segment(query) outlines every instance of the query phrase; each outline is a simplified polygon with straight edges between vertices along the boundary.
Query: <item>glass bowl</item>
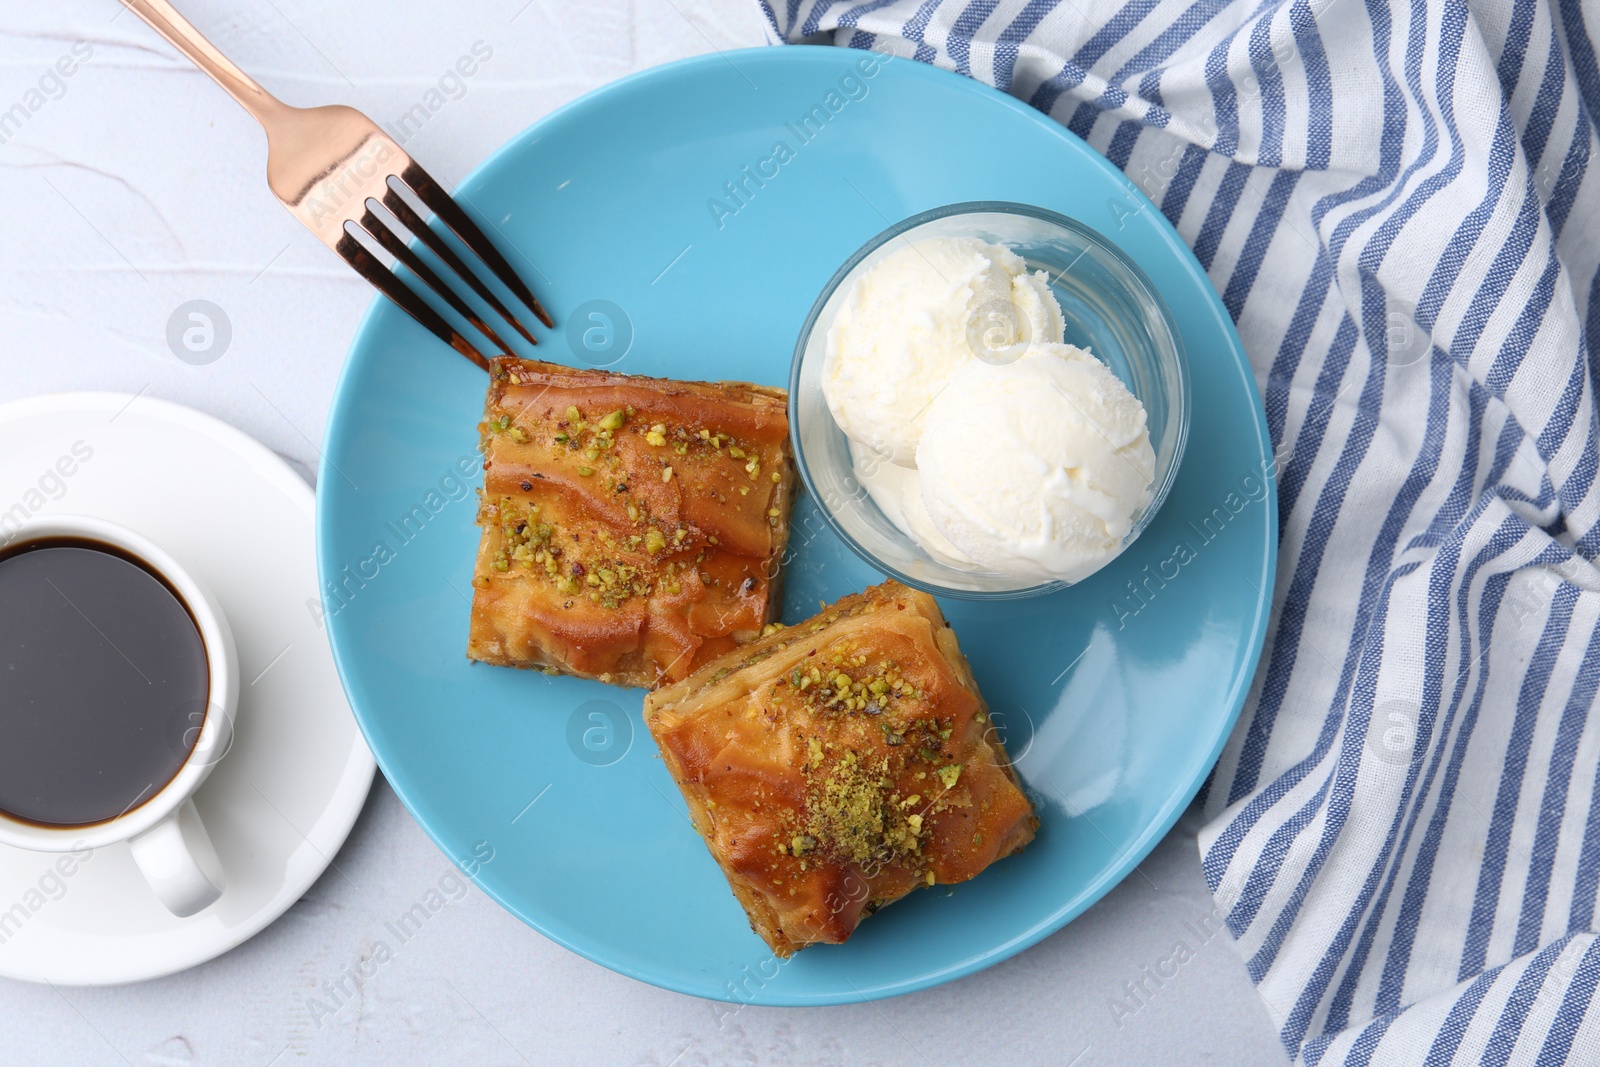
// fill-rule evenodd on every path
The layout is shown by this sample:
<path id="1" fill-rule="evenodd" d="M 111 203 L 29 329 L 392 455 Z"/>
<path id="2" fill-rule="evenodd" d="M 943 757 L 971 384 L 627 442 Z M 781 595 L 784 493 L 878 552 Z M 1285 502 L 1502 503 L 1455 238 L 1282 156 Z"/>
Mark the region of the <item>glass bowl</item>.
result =
<path id="1" fill-rule="evenodd" d="M 1033 206 L 1002 202 L 968 202 L 926 211 L 892 226 L 865 244 L 833 275 L 814 304 L 799 336 L 791 372 L 789 414 L 794 450 L 803 482 L 827 521 L 852 550 L 884 574 L 931 593 L 969 599 L 1009 599 L 1045 594 L 1073 584 L 1065 581 L 1038 583 L 989 572 L 962 569 L 937 560 L 886 516 L 856 476 L 849 441 L 834 420 L 822 390 L 827 334 L 854 281 L 900 244 L 936 237 L 973 237 L 1009 248 L 1026 261 L 1029 271 L 1044 270 L 1065 319 L 1065 342 L 1088 350 L 1111 370 L 1145 406 L 1155 461 L 1152 497 L 1135 519 L 1118 552 L 1132 543 L 1155 516 L 1171 487 L 1184 449 L 1189 423 L 1189 379 L 1180 338 L 1166 306 L 1142 271 L 1103 236 L 1073 219 Z"/>

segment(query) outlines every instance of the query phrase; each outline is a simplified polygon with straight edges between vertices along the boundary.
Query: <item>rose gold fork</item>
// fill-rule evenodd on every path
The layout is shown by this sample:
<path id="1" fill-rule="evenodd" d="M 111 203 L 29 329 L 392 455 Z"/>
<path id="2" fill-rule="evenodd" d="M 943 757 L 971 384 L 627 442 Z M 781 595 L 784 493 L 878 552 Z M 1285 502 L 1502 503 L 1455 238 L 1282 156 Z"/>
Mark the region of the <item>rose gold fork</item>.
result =
<path id="1" fill-rule="evenodd" d="M 443 279 L 413 252 L 396 228 L 414 235 L 531 344 L 538 340 L 401 195 L 396 183 L 407 188 L 446 225 L 547 328 L 554 322 L 496 247 L 455 201 L 405 151 L 364 114 L 345 106 L 294 108 L 276 99 L 223 55 L 166 0 L 120 0 L 185 55 L 261 123 L 268 137 L 268 185 L 290 212 L 381 292 L 458 352 L 487 369 L 485 355 L 388 268 L 355 234 L 360 231 L 410 270 L 496 346 L 509 353 L 504 341 Z M 373 210 L 381 204 L 387 219 Z"/>

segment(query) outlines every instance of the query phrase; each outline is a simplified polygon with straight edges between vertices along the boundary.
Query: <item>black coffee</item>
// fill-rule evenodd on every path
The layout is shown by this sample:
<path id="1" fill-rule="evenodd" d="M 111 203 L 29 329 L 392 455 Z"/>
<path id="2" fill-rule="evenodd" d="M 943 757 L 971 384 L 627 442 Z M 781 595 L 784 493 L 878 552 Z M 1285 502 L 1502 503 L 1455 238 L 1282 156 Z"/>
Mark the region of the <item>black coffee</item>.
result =
<path id="1" fill-rule="evenodd" d="M 115 818 L 148 800 L 177 774 L 193 747 L 208 705 L 209 669 L 203 642 L 185 605 L 161 578 L 124 552 L 99 542 L 66 538 L 35 540 L 0 554 L 0 811 L 17 819 L 44 825 L 87 825 Z"/>

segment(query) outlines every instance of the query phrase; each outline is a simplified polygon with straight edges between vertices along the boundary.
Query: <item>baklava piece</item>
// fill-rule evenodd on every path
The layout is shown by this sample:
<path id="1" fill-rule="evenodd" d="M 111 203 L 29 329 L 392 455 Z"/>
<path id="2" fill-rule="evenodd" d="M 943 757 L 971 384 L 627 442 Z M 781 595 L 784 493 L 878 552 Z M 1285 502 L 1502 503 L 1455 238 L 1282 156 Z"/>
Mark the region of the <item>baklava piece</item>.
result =
<path id="1" fill-rule="evenodd" d="M 486 663 L 559 672 L 618 685 L 651 687 L 685 678 L 698 666 L 760 636 L 780 603 L 779 571 L 787 537 L 793 482 L 784 391 L 750 384 L 680 382 L 569 368 L 535 361 L 493 360 L 482 437 L 485 477 L 478 518 L 482 531 L 475 572 L 468 656 Z"/>
<path id="2" fill-rule="evenodd" d="M 781 958 L 814 943 L 843 943 L 863 917 L 923 886 L 965 881 L 1030 843 L 1039 824 L 986 711 L 965 657 L 933 598 L 892 581 L 841 600 L 808 622 L 781 630 L 702 667 L 691 677 L 646 697 L 644 718 L 699 830 L 757 932 Z"/>

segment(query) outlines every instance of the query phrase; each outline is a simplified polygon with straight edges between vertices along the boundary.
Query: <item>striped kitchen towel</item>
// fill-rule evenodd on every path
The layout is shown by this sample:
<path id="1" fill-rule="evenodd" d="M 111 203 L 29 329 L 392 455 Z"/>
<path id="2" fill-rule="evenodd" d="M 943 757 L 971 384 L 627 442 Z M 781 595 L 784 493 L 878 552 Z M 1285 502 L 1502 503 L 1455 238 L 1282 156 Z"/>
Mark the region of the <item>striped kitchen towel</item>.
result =
<path id="1" fill-rule="evenodd" d="M 1600 678 L 1600 495 L 1590 331 L 1600 323 L 1600 174 L 1590 174 L 1600 97 L 1598 0 L 791 0 L 764 5 L 773 34 L 911 56 L 994 84 L 1066 124 L 1140 184 L 1191 245 L 1237 323 L 1257 375 L 1279 460 L 1281 551 L 1271 633 L 1242 719 L 1207 787 L 1201 863 L 1239 950 L 1291 1053 L 1307 1063 L 1600 1063 L 1600 948 L 1595 915 L 1600 874 L 1600 716 L 1593 715 Z"/>

